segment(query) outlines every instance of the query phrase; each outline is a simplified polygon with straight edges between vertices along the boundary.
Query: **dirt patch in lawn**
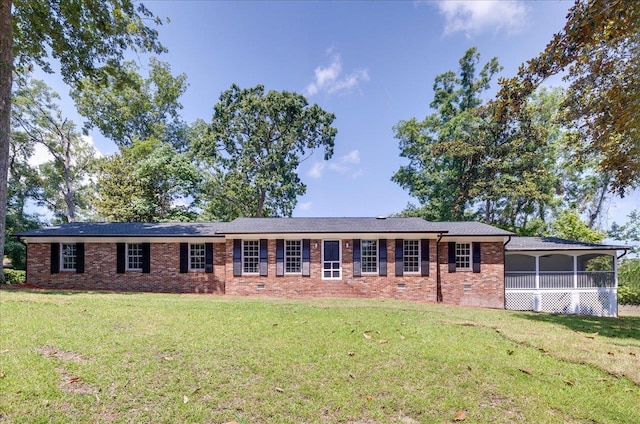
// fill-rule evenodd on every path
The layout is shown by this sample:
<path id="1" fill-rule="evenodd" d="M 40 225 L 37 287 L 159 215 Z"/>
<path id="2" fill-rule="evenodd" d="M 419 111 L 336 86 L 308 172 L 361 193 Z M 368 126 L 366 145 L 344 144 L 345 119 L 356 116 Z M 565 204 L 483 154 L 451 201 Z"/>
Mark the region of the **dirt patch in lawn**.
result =
<path id="1" fill-rule="evenodd" d="M 44 346 L 36 349 L 39 353 L 46 357 L 53 357 L 65 361 L 69 361 L 79 363 L 83 363 L 87 362 L 80 354 L 70 351 L 63 351 L 51 346 Z"/>

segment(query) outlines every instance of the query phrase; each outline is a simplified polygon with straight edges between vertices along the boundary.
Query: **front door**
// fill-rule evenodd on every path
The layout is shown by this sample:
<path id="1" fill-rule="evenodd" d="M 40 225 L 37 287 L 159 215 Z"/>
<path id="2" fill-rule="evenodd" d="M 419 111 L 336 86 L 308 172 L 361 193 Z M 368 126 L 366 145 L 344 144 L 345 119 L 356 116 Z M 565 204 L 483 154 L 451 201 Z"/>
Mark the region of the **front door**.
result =
<path id="1" fill-rule="evenodd" d="M 323 279 L 341 279 L 341 270 L 340 247 L 340 241 L 336 240 L 325 240 L 323 250 Z"/>

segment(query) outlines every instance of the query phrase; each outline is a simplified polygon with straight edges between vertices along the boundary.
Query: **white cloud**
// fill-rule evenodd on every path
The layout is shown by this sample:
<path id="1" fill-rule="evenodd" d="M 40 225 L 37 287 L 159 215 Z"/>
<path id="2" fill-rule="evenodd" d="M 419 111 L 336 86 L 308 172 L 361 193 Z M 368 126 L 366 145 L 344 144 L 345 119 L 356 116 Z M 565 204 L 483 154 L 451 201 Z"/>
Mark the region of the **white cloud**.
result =
<path id="1" fill-rule="evenodd" d="M 320 178 L 325 167 L 325 163 L 321 162 L 315 162 L 312 167 L 308 172 L 308 176 L 315 178 Z"/>
<path id="2" fill-rule="evenodd" d="M 520 0 L 510 1 L 493 0 L 479 1 L 450 1 L 438 1 L 436 5 L 440 13 L 445 19 L 444 35 L 448 35 L 457 32 L 463 32 L 470 38 L 487 30 L 496 33 L 503 30 L 509 34 L 514 34 L 520 32 L 527 26 L 530 9 Z"/>
<path id="3" fill-rule="evenodd" d="M 342 156 L 335 161 L 331 162 L 315 162 L 307 173 L 309 176 L 317 179 L 321 177 L 325 169 L 344 174 L 351 171 L 354 165 L 360 164 L 360 156 L 358 150 L 353 150 L 347 154 Z M 362 174 L 362 170 L 357 170 L 354 174 L 354 178 Z"/>
<path id="4" fill-rule="evenodd" d="M 331 63 L 326 66 L 320 66 L 315 69 L 315 77 L 313 82 L 307 85 L 304 91 L 307 96 L 312 96 L 322 91 L 331 94 L 342 92 L 346 92 L 356 87 L 362 82 L 366 82 L 370 80 L 368 70 L 364 69 L 356 69 L 345 75 L 342 72 L 342 61 L 339 54 L 335 54 L 331 56 Z M 326 52 L 331 55 L 331 49 Z"/>
<path id="5" fill-rule="evenodd" d="M 302 211 L 307 211 L 311 209 L 312 203 L 313 202 L 309 201 L 307 202 L 301 203 L 298 205 L 298 209 Z"/>

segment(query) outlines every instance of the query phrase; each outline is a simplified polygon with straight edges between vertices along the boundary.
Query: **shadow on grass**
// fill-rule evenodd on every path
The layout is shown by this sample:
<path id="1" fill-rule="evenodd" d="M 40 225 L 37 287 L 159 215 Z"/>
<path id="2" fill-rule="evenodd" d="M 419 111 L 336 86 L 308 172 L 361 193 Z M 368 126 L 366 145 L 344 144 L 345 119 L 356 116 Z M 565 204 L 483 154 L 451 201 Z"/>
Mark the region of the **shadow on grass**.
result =
<path id="1" fill-rule="evenodd" d="M 90 291 L 86 290 L 43 289 L 39 288 L 27 287 L 19 287 L 17 284 L 12 287 L 0 287 L 0 291 L 15 292 L 21 292 L 38 294 L 51 295 L 56 295 L 67 296 L 83 294 L 95 295 L 102 294 L 112 294 L 133 295 L 141 293 L 139 292 L 132 292 L 100 290 L 94 290 Z"/>
<path id="2" fill-rule="evenodd" d="M 616 338 L 628 338 L 640 340 L 640 317 L 627 317 L 611 318 L 595 317 L 579 315 L 569 315 L 540 313 L 538 314 L 524 314 L 518 315 L 522 318 L 535 321 L 562 325 L 572 330 L 584 333 L 597 333 L 601 336 Z"/>

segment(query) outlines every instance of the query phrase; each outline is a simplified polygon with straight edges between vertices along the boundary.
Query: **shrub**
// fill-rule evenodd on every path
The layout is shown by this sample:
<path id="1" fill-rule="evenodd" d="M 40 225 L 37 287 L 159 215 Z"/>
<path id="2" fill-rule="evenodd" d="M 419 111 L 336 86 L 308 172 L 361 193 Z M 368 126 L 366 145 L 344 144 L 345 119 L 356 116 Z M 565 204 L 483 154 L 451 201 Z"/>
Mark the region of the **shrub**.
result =
<path id="1" fill-rule="evenodd" d="M 5 269 L 4 270 L 5 279 L 7 284 L 24 284 L 26 281 L 26 272 L 21 270 Z"/>
<path id="2" fill-rule="evenodd" d="M 640 306 L 640 286 L 620 286 L 618 289 L 618 303 L 622 305 L 635 305 Z"/>

